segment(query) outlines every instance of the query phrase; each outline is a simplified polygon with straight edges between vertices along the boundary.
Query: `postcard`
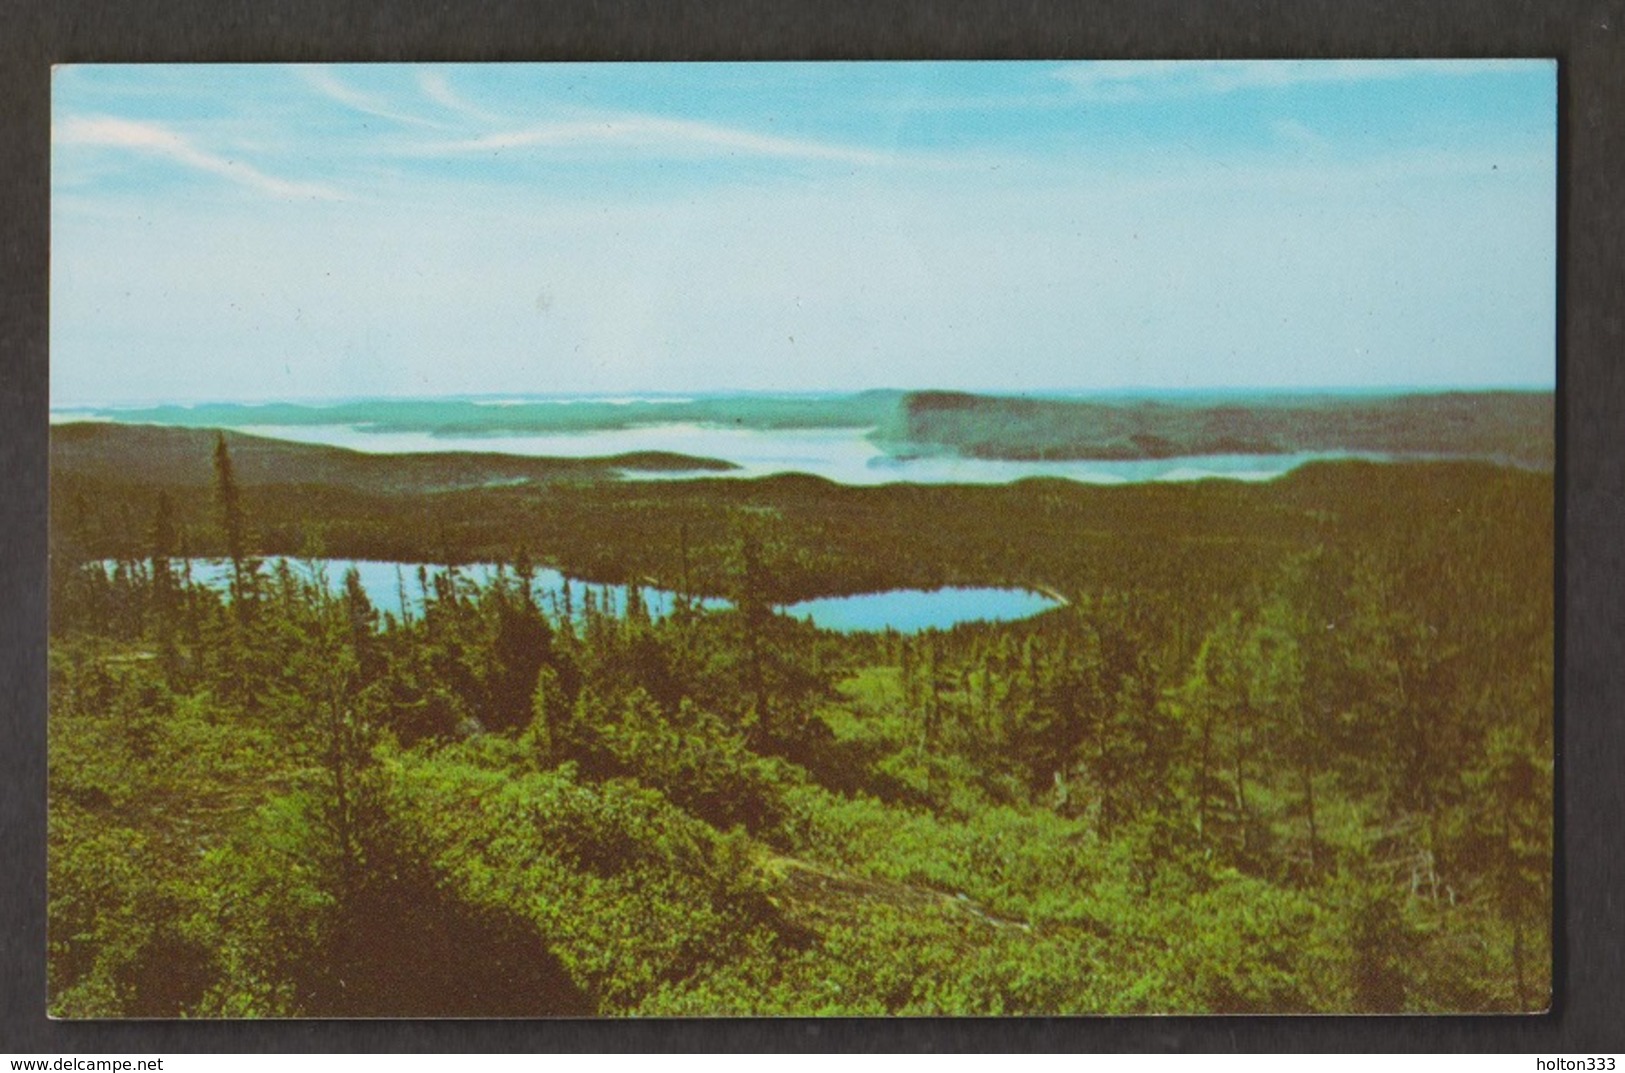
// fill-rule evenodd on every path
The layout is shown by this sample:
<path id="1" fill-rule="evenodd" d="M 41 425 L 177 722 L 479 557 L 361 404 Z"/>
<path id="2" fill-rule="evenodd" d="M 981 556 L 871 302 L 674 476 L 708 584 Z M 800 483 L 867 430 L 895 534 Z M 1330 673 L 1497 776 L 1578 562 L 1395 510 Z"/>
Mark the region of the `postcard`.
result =
<path id="1" fill-rule="evenodd" d="M 1526 1013 L 1549 1008 L 1553 973 L 1556 64 L 1542 60 L 58 66 L 52 82 L 48 1011 L 59 1019 Z"/>

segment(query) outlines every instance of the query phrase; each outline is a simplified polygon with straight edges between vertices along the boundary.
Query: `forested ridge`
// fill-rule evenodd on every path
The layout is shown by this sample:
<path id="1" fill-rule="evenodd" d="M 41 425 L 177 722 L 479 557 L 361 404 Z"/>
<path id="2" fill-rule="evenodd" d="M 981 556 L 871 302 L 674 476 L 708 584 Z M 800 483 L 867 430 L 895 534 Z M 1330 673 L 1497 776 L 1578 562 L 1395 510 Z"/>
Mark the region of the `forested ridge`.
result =
<path id="1" fill-rule="evenodd" d="M 909 393 L 875 434 L 896 451 L 947 451 L 971 457 L 1002 459 L 1139 459 L 1224 454 L 1263 455 L 1310 451 L 1361 452 L 1410 457 L 1474 458 L 1549 470 L 1553 464 L 1554 395 L 1541 391 L 1493 391 L 1376 395 L 1289 395 L 1099 400 L 985 396 L 941 391 Z"/>
<path id="2" fill-rule="evenodd" d="M 1525 1011 L 1547 1006 L 1551 983 L 1553 591 L 1551 475 L 1475 463 L 1318 463 L 1266 484 L 843 487 L 805 477 L 642 484 L 589 477 L 419 492 L 385 474 L 366 489 L 238 470 L 237 440 L 215 439 L 186 471 L 96 464 L 62 453 L 53 434 L 49 892 L 51 1010 L 58 1016 L 227 1016 Z M 773 605 L 802 596 L 941 584 L 1040 584 L 1069 602 L 1030 621 L 911 634 L 832 634 L 779 615 Z M 270 554 L 507 564 L 495 583 L 404 570 L 423 612 L 404 618 L 376 611 L 357 580 L 261 561 Z M 653 581 L 679 594 L 669 617 L 593 597 L 558 610 L 538 603 L 529 580 L 541 563 L 599 583 Z M 191 583 L 186 562 L 201 554 L 233 561 L 228 593 Z M 701 610 L 699 596 L 727 596 L 729 608 Z"/>
<path id="3" fill-rule="evenodd" d="M 472 452 L 429 452 L 413 454 L 376 455 L 328 446 L 296 443 L 238 432 L 84 422 L 54 426 L 51 437 L 53 475 L 97 478 L 118 484 L 130 480 L 130 458 L 140 458 L 140 477 L 145 481 L 207 490 L 215 480 L 208 461 L 217 436 L 227 439 L 241 484 L 284 483 L 292 473 L 301 483 L 367 493 L 416 493 L 533 482 L 610 480 L 635 472 L 722 472 L 736 467 L 724 461 L 663 452 L 638 452 L 598 458 L 540 458 Z"/>

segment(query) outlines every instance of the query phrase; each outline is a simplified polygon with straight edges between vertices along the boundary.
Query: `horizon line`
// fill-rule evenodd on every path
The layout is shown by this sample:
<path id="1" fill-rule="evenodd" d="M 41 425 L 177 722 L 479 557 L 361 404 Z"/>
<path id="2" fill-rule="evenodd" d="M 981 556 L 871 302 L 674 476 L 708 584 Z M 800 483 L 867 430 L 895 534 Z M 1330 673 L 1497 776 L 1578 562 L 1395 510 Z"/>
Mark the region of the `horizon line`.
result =
<path id="1" fill-rule="evenodd" d="M 843 388 L 701 388 L 686 390 L 616 390 L 541 392 L 513 391 L 241 397 L 157 397 L 93 401 L 48 401 L 49 412 L 177 407 L 296 405 L 313 407 L 373 403 L 438 402 L 484 402 L 507 398 L 520 403 L 557 401 L 598 402 L 625 405 L 679 402 L 708 398 L 753 396 L 767 398 L 845 398 L 876 394 L 964 394 L 1003 398 L 1134 398 L 1251 395 L 1285 396 L 1360 395 L 1380 396 L 1509 393 L 1556 393 L 1556 383 L 1496 383 L 1488 384 L 1418 384 L 1282 386 L 1251 385 L 1074 387 L 1049 387 L 1014 390 L 992 387 L 944 387 L 940 386 Z"/>

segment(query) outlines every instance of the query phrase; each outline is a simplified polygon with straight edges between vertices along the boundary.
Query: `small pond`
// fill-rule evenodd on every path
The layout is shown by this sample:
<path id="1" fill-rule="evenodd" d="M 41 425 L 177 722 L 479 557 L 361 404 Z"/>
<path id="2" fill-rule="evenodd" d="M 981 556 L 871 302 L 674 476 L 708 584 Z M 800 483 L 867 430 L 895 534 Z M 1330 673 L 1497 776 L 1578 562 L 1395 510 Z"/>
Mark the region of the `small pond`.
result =
<path id="1" fill-rule="evenodd" d="M 1030 590 L 1002 588 L 945 588 L 934 590 L 904 589 L 804 601 L 782 609 L 790 616 L 807 619 L 822 628 L 842 632 L 882 631 L 889 629 L 909 633 L 930 629 L 947 629 L 962 623 L 981 621 L 996 622 L 1023 619 L 1061 605 L 1059 600 Z"/>

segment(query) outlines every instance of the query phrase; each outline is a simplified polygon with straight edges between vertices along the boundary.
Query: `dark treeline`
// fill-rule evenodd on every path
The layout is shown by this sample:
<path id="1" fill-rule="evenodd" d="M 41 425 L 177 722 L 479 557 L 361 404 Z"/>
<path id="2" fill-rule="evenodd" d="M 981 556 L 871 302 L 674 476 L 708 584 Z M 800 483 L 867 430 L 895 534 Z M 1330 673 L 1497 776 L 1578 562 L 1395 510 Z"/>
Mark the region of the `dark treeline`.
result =
<path id="1" fill-rule="evenodd" d="M 897 485 L 853 488 L 810 477 L 639 482 L 571 478 L 485 487 L 495 470 L 477 470 L 474 488 L 453 481 L 459 455 L 425 492 L 423 467 L 439 456 L 373 456 L 228 434 L 244 494 L 251 501 L 257 551 L 266 554 L 434 562 L 500 561 L 525 544 L 574 577 L 617 584 L 638 578 L 711 595 L 724 595 L 737 514 L 756 513 L 776 517 L 789 538 L 789 552 L 766 581 L 776 602 L 895 587 L 958 584 L 1043 584 L 1070 594 L 1106 588 L 1175 591 L 1198 618 L 1230 604 L 1236 591 L 1261 584 L 1285 557 L 1321 545 L 1340 545 L 1456 513 L 1493 518 L 1509 510 L 1530 513 L 1549 530 L 1551 478 L 1473 463 L 1313 464 L 1264 485 L 1227 481 L 1099 487 L 1036 478 L 1002 486 Z M 169 495 L 183 552 L 220 557 L 227 553 L 211 500 L 213 438 L 193 430 L 147 430 L 100 426 L 89 436 L 52 435 L 52 561 L 69 565 L 90 558 L 141 558 L 156 496 Z M 362 484 L 324 467 L 328 454 L 365 459 L 368 477 Z M 173 432 L 157 461 L 148 462 L 148 431 Z"/>
<path id="2" fill-rule="evenodd" d="M 209 494 L 188 499 L 139 481 L 57 487 L 51 661 L 50 964 L 53 1013 L 65 1016 L 460 1015 L 774 1013 L 1051 1013 L 1528 1010 L 1546 1006 L 1551 983 L 1552 567 L 1550 478 L 1486 467 L 1327 465 L 1260 488 L 1225 483 L 1104 490 L 1033 481 L 1003 489 L 846 489 L 804 480 L 492 490 L 355 503 L 335 493 L 241 483 L 222 440 Z M 1027 622 L 910 635 L 833 635 L 773 613 L 786 595 L 945 581 L 1046 584 L 1071 602 Z M 421 558 L 504 560 L 494 583 L 403 570 L 403 584 L 425 590 L 424 614 L 406 620 L 376 612 L 358 580 L 259 562 L 267 551 L 365 555 L 354 542 L 396 526 Z M 605 582 L 655 577 L 680 594 L 673 614 L 656 620 L 638 601 L 541 608 L 529 580 L 539 558 Z M 185 562 L 204 550 L 233 560 L 229 593 L 192 584 Z M 729 596 L 729 610 L 700 611 L 696 594 Z M 278 544 L 295 527 L 306 548 Z"/>
<path id="3" fill-rule="evenodd" d="M 295 443 L 244 433 L 157 426 L 71 423 L 51 429 L 52 479 L 122 485 L 132 479 L 128 459 L 141 458 L 139 477 L 143 482 L 206 492 L 214 483 L 208 455 L 217 437 L 224 437 L 235 461 L 239 480 L 246 486 L 287 482 L 291 474 L 299 483 L 366 495 L 410 494 L 519 484 L 613 480 L 628 472 L 720 472 L 737 468 L 728 462 L 650 450 L 597 458 L 545 458 L 474 452 L 433 452 L 381 455 L 322 445 Z"/>

